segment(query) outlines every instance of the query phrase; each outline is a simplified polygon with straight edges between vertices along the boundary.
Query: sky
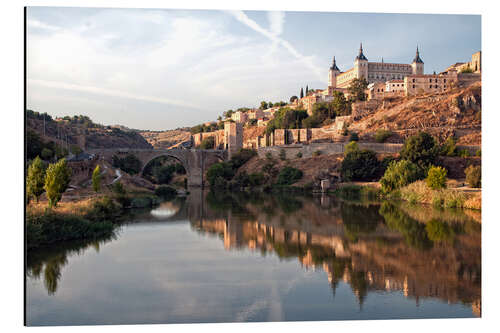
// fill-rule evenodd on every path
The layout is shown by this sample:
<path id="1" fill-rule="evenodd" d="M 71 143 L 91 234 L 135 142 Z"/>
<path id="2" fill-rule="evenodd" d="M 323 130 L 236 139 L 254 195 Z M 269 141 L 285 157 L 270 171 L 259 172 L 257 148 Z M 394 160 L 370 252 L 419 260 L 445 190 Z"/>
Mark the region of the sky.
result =
<path id="1" fill-rule="evenodd" d="M 226 110 L 242 107 L 258 107 L 261 101 L 288 101 L 291 96 L 299 94 L 301 88 L 326 89 L 328 69 L 335 55 L 340 71 L 351 69 L 361 41 L 368 60 L 411 64 L 417 44 L 425 66 L 425 73 L 440 72 L 453 63 L 469 61 L 472 53 L 481 50 L 481 17 L 477 15 L 338 13 L 330 12 L 286 12 L 146 9 L 125 9 L 46 7 L 27 7 L 27 108 L 54 116 L 87 115 L 96 122 L 106 125 L 120 124 L 131 128 L 147 130 L 164 130 L 193 125 L 214 120 Z"/>

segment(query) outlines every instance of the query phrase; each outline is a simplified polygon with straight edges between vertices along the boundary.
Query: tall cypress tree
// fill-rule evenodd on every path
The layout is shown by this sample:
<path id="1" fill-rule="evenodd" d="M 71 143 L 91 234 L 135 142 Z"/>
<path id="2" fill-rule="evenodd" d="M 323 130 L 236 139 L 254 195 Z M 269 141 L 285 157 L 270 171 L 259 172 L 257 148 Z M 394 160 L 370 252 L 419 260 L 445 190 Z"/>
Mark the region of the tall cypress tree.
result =
<path id="1" fill-rule="evenodd" d="M 304 96 L 303 88 L 301 88 L 300 93 L 300 98 L 303 98 Z"/>
<path id="2" fill-rule="evenodd" d="M 308 96 L 308 90 L 309 92 L 308 88 L 308 85 L 306 85 L 306 88 L 305 95 Z"/>

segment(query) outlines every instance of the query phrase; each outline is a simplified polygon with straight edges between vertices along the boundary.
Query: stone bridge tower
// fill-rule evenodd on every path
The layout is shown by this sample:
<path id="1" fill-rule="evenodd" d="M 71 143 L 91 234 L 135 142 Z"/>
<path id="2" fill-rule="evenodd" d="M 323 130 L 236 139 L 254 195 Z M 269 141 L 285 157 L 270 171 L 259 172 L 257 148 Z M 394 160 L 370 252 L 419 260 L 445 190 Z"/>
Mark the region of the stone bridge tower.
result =
<path id="1" fill-rule="evenodd" d="M 243 124 L 234 122 L 228 121 L 224 123 L 224 147 L 228 152 L 228 157 L 231 158 L 233 154 L 237 153 L 243 146 Z"/>

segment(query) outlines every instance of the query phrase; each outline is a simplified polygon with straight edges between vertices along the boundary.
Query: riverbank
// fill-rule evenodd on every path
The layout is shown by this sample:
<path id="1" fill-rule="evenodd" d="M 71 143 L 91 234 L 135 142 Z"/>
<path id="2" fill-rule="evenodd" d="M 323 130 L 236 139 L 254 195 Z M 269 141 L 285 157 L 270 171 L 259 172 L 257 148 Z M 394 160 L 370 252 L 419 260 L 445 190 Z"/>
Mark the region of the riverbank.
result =
<path id="1" fill-rule="evenodd" d="M 163 201 L 174 199 L 177 194 L 174 190 L 156 195 L 148 193 L 137 193 L 105 195 L 97 195 L 93 197 L 74 201 L 60 202 L 57 207 L 49 208 L 47 202 L 33 203 L 26 207 L 26 235 L 27 249 L 33 249 L 37 247 L 70 240 L 90 240 L 105 237 L 112 237 L 123 218 L 131 209 L 138 208 L 154 207 Z"/>
<path id="2" fill-rule="evenodd" d="M 388 194 L 384 194 L 381 190 L 378 182 L 358 184 L 350 183 L 340 184 L 336 189 L 328 191 L 342 199 L 353 200 L 380 200 L 384 199 L 391 200 L 402 200 L 412 204 L 418 204 L 431 205 L 437 208 L 458 208 L 474 210 L 476 211 L 481 210 L 482 196 L 480 189 L 474 189 L 466 187 L 449 187 L 437 190 L 430 189 L 422 179 L 410 184 L 400 189 Z M 456 185 L 454 182 L 449 183 Z"/>

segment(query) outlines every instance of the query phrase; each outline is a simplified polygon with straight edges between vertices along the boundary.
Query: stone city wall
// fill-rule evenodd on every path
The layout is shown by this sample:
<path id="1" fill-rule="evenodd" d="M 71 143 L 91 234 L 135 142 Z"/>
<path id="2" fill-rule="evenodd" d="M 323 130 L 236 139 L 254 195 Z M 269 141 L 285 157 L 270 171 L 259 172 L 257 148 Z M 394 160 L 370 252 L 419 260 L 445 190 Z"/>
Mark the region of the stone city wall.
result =
<path id="1" fill-rule="evenodd" d="M 222 149 L 224 144 L 224 130 L 216 130 L 218 131 L 210 132 L 206 132 L 194 134 L 193 135 L 192 134 L 194 147 L 199 147 L 199 146 L 203 140 L 209 137 L 214 137 L 215 139 L 215 148 L 218 149 Z"/>
<path id="2" fill-rule="evenodd" d="M 322 143 L 300 144 L 285 145 L 268 147 L 261 147 L 257 149 L 259 157 L 262 158 L 266 157 L 266 153 L 271 153 L 272 156 L 278 158 L 281 150 L 284 150 L 287 158 L 296 158 L 298 153 L 300 152 L 303 158 L 312 157 L 315 152 L 319 152 L 323 155 L 343 154 L 347 143 L 337 143 Z M 377 153 L 399 153 L 403 145 L 402 144 L 380 143 L 358 143 L 359 149 L 367 149 L 375 151 Z"/>

